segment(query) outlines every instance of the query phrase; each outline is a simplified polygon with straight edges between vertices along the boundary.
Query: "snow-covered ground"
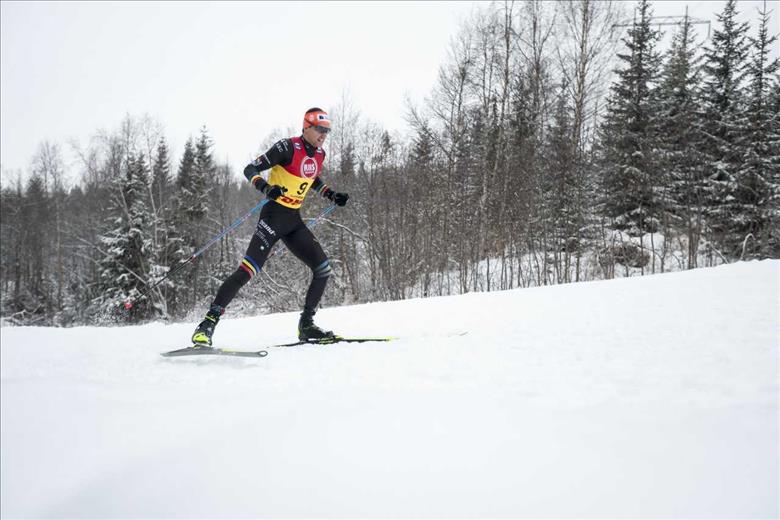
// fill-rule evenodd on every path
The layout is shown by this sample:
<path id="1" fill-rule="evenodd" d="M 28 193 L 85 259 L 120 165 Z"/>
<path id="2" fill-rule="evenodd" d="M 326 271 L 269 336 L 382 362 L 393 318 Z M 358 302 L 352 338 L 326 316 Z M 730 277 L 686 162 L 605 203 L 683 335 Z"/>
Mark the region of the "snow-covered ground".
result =
<path id="1" fill-rule="evenodd" d="M 266 358 L 161 358 L 160 352 L 186 345 L 194 323 L 110 328 L 1 328 L 1 517 L 163 517 L 417 517 L 761 518 L 778 516 L 778 425 L 779 261 L 763 261 L 670 274 L 541 288 L 324 309 L 316 321 L 346 335 L 396 335 L 396 342 L 273 349 Z M 241 319 L 225 318 L 214 337 L 221 346 L 255 347 L 294 339 L 296 313 Z"/>

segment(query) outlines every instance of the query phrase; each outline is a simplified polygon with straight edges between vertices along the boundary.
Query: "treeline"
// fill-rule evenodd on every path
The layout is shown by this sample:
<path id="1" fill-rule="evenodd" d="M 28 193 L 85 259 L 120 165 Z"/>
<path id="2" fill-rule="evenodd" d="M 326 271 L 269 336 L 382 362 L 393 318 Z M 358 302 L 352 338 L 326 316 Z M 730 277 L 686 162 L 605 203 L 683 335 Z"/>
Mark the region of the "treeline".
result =
<path id="1" fill-rule="evenodd" d="M 759 13 L 752 34 L 749 23 L 737 23 L 736 1 L 727 1 L 706 43 L 687 18 L 673 30 L 671 45 L 662 54 L 650 2 L 640 2 L 626 29 L 621 2 L 583 0 L 554 3 L 529 0 L 491 4 L 475 12 L 452 41 L 435 87 L 424 103 L 408 103 L 409 134 L 399 136 L 363 119 L 347 93 L 330 111 L 336 128 L 327 141 L 326 182 L 350 194 L 350 203 L 320 223 L 315 232 L 330 256 L 335 271 L 323 304 L 330 305 L 550 284 L 692 268 L 742 259 L 780 257 L 780 86 L 777 60 L 770 57 L 777 36 L 769 33 L 769 13 Z M 207 129 L 186 143 L 181 157 L 173 158 L 158 123 L 128 116 L 118 130 L 97 136 L 80 154 L 80 180 L 66 187 L 62 150 L 54 143 L 42 143 L 27 182 L 3 185 L 0 217 L 2 316 L 11 322 L 60 325 L 196 318 L 204 311 L 222 280 L 237 267 L 256 222 L 253 218 L 125 311 L 120 303 L 139 296 L 257 202 L 260 197 L 229 165 L 216 162 Z M 286 253 L 270 260 L 261 273 L 230 306 L 232 314 L 298 310 L 311 273 Z M 303 211 L 308 218 L 325 208 L 319 197 L 310 197 Z M 265 146 L 286 134 L 267 137 Z"/>

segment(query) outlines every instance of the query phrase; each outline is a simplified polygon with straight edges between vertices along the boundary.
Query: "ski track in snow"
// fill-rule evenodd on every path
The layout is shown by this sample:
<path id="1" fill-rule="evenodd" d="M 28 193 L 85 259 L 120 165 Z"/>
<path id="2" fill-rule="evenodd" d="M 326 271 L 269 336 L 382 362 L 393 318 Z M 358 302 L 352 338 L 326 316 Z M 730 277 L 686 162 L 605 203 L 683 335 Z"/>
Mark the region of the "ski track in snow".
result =
<path id="1" fill-rule="evenodd" d="M 762 261 L 646 277 L 323 309 L 316 322 L 347 336 L 398 336 L 393 342 L 275 348 L 263 359 L 218 357 L 162 358 L 158 353 L 186 345 L 195 323 L 104 328 L 0 328 L 2 517 L 470 517 L 753 518 L 778 516 L 778 369 L 780 261 Z M 298 314 L 288 313 L 241 319 L 223 318 L 214 337 L 216 346 L 251 349 L 293 340 Z"/>

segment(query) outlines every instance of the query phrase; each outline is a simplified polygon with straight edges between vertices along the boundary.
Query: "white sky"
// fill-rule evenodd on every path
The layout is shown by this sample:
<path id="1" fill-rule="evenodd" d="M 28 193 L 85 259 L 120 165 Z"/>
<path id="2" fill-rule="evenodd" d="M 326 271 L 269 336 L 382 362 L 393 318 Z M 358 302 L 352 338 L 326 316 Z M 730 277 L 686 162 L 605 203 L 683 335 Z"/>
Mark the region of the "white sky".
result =
<path id="1" fill-rule="evenodd" d="M 68 151 L 68 141 L 74 138 L 84 145 L 98 129 L 115 129 L 126 114 L 137 116 L 148 114 L 162 122 L 176 161 L 186 139 L 206 124 L 215 143 L 215 155 L 240 171 L 272 130 L 299 126 L 304 110 L 312 106 L 335 107 L 343 90 L 348 88 L 360 113 L 390 130 L 404 130 L 404 97 L 420 102 L 432 89 L 451 37 L 478 2 L 134 2 L 1 2 L 0 7 L 1 34 L 0 59 L 0 163 L 4 171 L 27 170 L 39 143 L 46 138 Z M 688 1 L 690 16 L 715 20 L 714 13 L 721 11 L 724 1 Z M 654 1 L 655 15 L 683 15 L 685 2 Z M 761 1 L 742 1 L 739 8 L 743 17 L 755 20 L 755 8 Z"/>
<path id="2" fill-rule="evenodd" d="M 4 169 L 27 168 L 40 140 L 49 139 L 64 144 L 69 137 L 77 137 L 83 145 L 98 128 L 116 129 L 126 112 L 137 117 L 147 113 L 164 123 L 167 137 L 177 155 L 189 135 L 196 135 L 205 123 L 213 139 L 217 157 L 243 169 L 264 137 L 274 129 L 300 125 L 305 110 L 313 106 L 334 107 L 344 89 L 349 88 L 361 113 L 391 129 L 402 128 L 403 99 L 406 92 L 416 99 L 426 95 L 434 83 L 451 34 L 456 34 L 458 21 L 470 13 L 471 2 L 374 3 L 342 2 L 224 2 L 42 3 L 2 1 L 1 163 Z"/>

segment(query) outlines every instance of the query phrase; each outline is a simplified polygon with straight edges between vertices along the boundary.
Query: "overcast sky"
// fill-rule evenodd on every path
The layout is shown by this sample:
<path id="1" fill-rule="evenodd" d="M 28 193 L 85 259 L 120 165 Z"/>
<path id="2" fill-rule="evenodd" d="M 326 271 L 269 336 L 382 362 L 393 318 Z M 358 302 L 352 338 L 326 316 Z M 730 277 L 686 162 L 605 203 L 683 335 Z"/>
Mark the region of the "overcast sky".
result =
<path id="1" fill-rule="evenodd" d="M 185 140 L 205 124 L 214 140 L 216 157 L 240 171 L 272 130 L 299 126 L 304 110 L 312 106 L 334 107 L 347 87 L 361 113 L 390 130 L 404 130 L 404 99 L 407 94 L 418 103 L 431 91 L 451 37 L 478 2 L 128 2 L 1 2 L 0 7 L 1 36 L 0 111 L 0 160 L 3 170 L 27 170 L 38 145 L 44 138 L 57 143 L 67 152 L 69 140 L 76 138 L 83 146 L 98 129 L 116 129 L 125 114 L 153 116 L 165 125 L 165 132 L 177 161 Z M 713 20 L 725 2 L 688 1 L 690 16 Z M 686 3 L 655 1 L 655 15 L 683 15 Z M 742 17 L 755 19 L 755 9 L 762 1 L 741 1 Z M 777 10 L 777 1 L 768 3 Z"/>

